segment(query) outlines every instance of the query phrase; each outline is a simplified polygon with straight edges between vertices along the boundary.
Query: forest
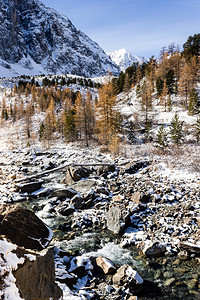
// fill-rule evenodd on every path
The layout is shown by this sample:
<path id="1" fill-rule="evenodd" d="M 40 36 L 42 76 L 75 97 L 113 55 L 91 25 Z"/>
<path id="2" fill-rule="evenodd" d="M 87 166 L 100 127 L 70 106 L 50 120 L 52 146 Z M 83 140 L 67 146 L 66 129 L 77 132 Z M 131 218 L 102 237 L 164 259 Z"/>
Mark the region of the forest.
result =
<path id="1" fill-rule="evenodd" d="M 71 77 L 64 75 L 46 76 L 42 74 L 40 83 L 33 77 L 21 76 L 11 90 L 6 94 L 1 104 L 1 118 L 2 122 L 12 121 L 14 123 L 19 119 L 24 119 L 27 140 L 31 138 L 33 130 L 32 125 L 34 115 L 39 113 L 42 117 L 37 134 L 39 139 L 48 146 L 52 140 L 62 137 L 66 142 L 83 141 L 87 147 L 92 142 L 98 142 L 105 150 L 117 153 L 120 142 L 137 143 L 137 131 L 143 134 L 143 142 L 154 141 L 158 148 L 165 152 L 169 144 L 169 135 L 171 144 L 179 145 L 184 142 L 185 133 L 177 112 L 173 118 L 167 132 L 164 124 L 159 124 L 156 136 L 152 137 L 151 131 L 154 121 L 152 115 L 155 105 L 162 107 L 163 111 L 172 111 L 173 104 L 187 110 L 188 114 L 197 116 L 193 131 L 194 141 L 198 143 L 200 139 L 200 100 L 198 86 L 200 79 L 200 34 L 190 36 L 184 45 L 182 53 L 174 43 L 162 48 L 158 59 L 152 57 L 146 62 L 141 65 L 135 63 L 115 78 L 109 73 L 104 83 L 96 83 L 91 79 Z M 118 105 L 122 98 L 127 98 L 129 93 L 135 88 L 137 100 L 142 108 L 144 117 L 140 121 L 127 119 L 118 109 Z M 176 96 L 176 103 L 172 102 Z"/>

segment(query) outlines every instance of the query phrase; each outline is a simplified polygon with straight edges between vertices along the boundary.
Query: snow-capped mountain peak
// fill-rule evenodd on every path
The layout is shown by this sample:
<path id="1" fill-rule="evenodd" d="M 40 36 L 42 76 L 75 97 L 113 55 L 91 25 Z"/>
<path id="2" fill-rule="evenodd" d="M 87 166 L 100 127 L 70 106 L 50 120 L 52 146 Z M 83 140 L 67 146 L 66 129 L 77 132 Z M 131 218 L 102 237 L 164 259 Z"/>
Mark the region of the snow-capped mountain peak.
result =
<path id="1" fill-rule="evenodd" d="M 133 63 L 138 63 L 141 65 L 146 59 L 142 57 L 138 56 L 135 55 L 130 53 L 125 49 L 119 49 L 121 50 L 116 50 L 112 52 L 109 52 L 107 53 L 115 64 L 118 66 L 119 66 L 120 70 L 124 72 L 128 67 L 132 66 Z"/>

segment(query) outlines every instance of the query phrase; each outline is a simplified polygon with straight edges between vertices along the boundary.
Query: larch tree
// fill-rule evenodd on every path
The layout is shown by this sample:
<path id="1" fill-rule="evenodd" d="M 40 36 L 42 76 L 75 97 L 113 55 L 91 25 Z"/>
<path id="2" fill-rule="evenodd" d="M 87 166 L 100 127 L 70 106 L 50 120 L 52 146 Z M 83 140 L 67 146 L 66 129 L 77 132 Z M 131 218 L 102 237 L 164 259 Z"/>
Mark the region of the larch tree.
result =
<path id="1" fill-rule="evenodd" d="M 56 128 L 56 124 L 55 109 L 54 99 L 52 98 L 51 97 L 50 103 L 48 108 L 46 118 L 45 116 L 44 127 L 44 131 L 43 138 L 48 141 L 48 145 L 49 147 L 49 142 L 52 138 L 52 135 Z"/>
<path id="2" fill-rule="evenodd" d="M 84 117 L 83 104 L 82 100 L 83 101 L 81 93 L 78 93 L 78 94 L 75 100 L 75 113 L 76 111 L 75 117 L 75 121 L 77 133 L 79 138 L 81 139 L 83 133 L 84 123 Z"/>
<path id="3" fill-rule="evenodd" d="M 108 82 L 103 85 L 99 90 L 99 100 L 96 107 L 96 123 L 97 135 L 100 142 L 101 143 L 108 146 L 112 140 L 113 136 L 118 134 L 117 130 L 115 126 L 115 122 L 116 114 L 117 112 L 115 108 L 116 100 L 116 96 L 115 96 L 113 91 L 113 87 L 110 81 L 108 79 Z"/>
<path id="4" fill-rule="evenodd" d="M 83 136 L 85 140 L 87 146 L 89 145 L 89 141 L 92 137 L 94 124 L 94 111 L 92 103 L 92 97 L 88 90 L 87 89 L 87 94 L 85 95 L 78 94 L 78 95 L 75 101 L 75 108 L 76 114 L 75 116 L 76 124 L 77 131 L 79 134 L 80 139 Z"/>

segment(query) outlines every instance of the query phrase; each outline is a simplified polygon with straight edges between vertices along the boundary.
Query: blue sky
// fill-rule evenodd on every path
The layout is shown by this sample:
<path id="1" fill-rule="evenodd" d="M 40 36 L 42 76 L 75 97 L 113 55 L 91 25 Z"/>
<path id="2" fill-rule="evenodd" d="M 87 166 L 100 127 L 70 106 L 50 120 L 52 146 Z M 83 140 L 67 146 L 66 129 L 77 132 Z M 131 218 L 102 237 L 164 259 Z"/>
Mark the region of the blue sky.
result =
<path id="1" fill-rule="evenodd" d="M 158 57 L 162 47 L 167 46 L 172 43 L 179 45 L 181 50 L 183 44 L 189 36 L 200 32 L 200 0 L 107 0 L 69 0 L 41 0 L 46 6 L 50 7 L 67 16 L 77 28 L 85 33 L 102 47 L 106 52 L 116 50 L 123 48 L 137 55 L 144 56 L 148 58 L 152 56 Z"/>

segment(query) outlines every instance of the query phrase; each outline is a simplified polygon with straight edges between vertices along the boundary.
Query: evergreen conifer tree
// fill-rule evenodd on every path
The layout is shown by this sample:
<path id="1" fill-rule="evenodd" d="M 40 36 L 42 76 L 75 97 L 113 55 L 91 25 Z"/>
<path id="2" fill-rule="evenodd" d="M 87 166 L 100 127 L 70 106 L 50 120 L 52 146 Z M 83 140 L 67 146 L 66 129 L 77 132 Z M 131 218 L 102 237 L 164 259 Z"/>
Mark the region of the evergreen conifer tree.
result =
<path id="1" fill-rule="evenodd" d="M 181 144 L 184 138 L 183 127 L 183 122 L 180 121 L 178 117 L 178 115 L 176 112 L 171 122 L 170 127 L 170 132 L 172 141 L 177 145 Z"/>
<path id="2" fill-rule="evenodd" d="M 155 147 L 159 149 L 163 152 L 165 152 L 168 146 L 168 135 L 165 129 L 163 124 L 162 124 L 159 129 L 157 134 L 155 142 Z"/>

